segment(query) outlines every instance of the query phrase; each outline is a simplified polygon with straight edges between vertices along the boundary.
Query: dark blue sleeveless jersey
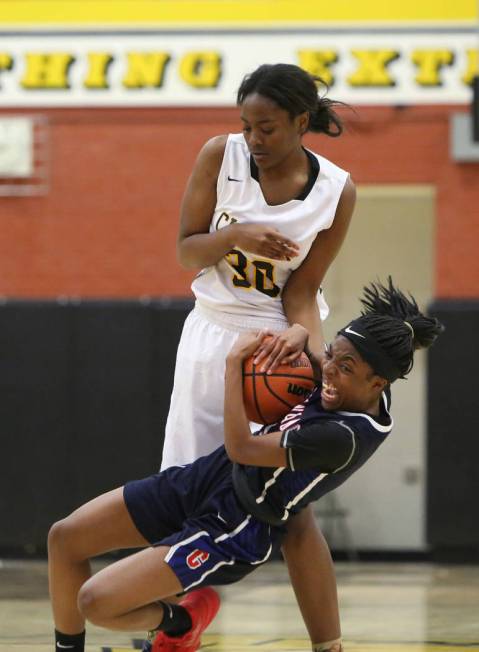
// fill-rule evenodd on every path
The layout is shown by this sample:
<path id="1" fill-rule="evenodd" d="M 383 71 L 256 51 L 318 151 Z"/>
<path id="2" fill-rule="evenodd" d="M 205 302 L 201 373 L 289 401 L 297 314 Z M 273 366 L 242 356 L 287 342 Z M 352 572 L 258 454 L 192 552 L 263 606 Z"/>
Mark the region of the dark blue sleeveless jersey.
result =
<path id="1" fill-rule="evenodd" d="M 275 525 L 285 524 L 289 517 L 304 507 L 340 485 L 366 462 L 391 431 L 393 423 L 389 414 L 390 402 L 389 388 L 383 393 L 379 415 L 375 417 L 367 414 L 341 411 L 334 412 L 323 410 L 320 399 L 321 388 L 317 387 L 305 402 L 297 406 L 278 423 L 267 426 L 258 432 L 258 436 L 279 430 L 284 432 L 280 445 L 286 449 L 288 466 L 275 468 L 248 466 L 233 464 L 233 481 L 236 495 L 244 509 L 260 520 Z"/>

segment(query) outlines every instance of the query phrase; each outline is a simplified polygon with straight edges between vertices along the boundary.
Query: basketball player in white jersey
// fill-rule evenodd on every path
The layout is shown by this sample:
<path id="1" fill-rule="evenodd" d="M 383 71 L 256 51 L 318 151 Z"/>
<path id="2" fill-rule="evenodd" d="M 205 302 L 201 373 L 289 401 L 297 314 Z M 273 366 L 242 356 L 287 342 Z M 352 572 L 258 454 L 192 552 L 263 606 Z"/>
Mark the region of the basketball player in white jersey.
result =
<path id="1" fill-rule="evenodd" d="M 182 201 L 178 246 L 179 260 L 183 267 L 201 269 L 193 283 L 196 305 L 186 321 L 178 350 L 173 391 L 165 435 L 162 468 L 189 463 L 223 444 L 223 393 L 226 355 L 241 331 L 267 328 L 278 334 L 262 353 L 263 364 L 268 368 L 296 358 L 305 346 L 304 329 L 313 334 L 307 344 L 312 353 L 320 356 L 323 350 L 321 323 L 328 313 L 320 288 L 324 275 L 338 252 L 346 234 L 355 203 L 355 186 L 347 173 L 323 157 L 304 148 L 301 140 L 308 131 L 339 137 L 343 128 L 330 100 L 319 96 L 315 79 L 296 65 L 263 65 L 244 79 L 237 93 L 243 127 L 241 134 L 215 137 L 206 143 L 197 159 Z M 313 641 L 331 641 L 340 637 L 335 580 L 329 551 L 309 508 L 293 520 L 283 550 L 304 619 Z"/>

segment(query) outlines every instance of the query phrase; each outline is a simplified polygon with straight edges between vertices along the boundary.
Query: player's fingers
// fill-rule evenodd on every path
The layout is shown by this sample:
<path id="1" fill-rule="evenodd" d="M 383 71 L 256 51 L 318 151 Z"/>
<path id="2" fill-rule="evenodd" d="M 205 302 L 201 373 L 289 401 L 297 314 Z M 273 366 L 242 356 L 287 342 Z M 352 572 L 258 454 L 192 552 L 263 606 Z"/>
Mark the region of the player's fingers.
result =
<path id="1" fill-rule="evenodd" d="M 270 258 L 276 260 L 285 260 L 291 257 L 291 254 L 283 249 L 281 246 L 268 242 L 264 243 L 259 243 L 256 245 L 250 247 L 250 251 L 255 254 L 262 256 L 266 258 Z"/>
<path id="2" fill-rule="evenodd" d="M 273 342 L 268 344 L 270 345 L 262 351 L 260 356 L 258 356 L 258 361 L 256 364 L 260 367 L 259 371 L 264 372 L 266 368 L 269 364 L 271 359 L 276 356 L 276 344 L 277 343 Z"/>
<path id="3" fill-rule="evenodd" d="M 255 351 L 253 361 L 255 365 L 256 365 L 260 364 L 263 359 L 268 355 L 268 351 L 261 347 Z"/>
<path id="4" fill-rule="evenodd" d="M 277 367 L 281 364 L 283 353 L 279 352 L 276 356 L 272 356 L 268 359 L 267 363 L 263 364 L 262 370 L 267 374 L 270 374 L 275 371 Z"/>
<path id="5" fill-rule="evenodd" d="M 276 255 L 298 255 L 299 251 L 299 245 L 291 239 L 287 238 L 277 231 L 269 230 L 270 231 L 263 232 L 256 241 L 250 243 L 250 248 L 253 252 L 273 254 Z"/>
<path id="6" fill-rule="evenodd" d="M 280 364 L 290 364 L 300 357 L 302 352 L 300 351 L 290 353 L 281 359 Z"/>
<path id="7" fill-rule="evenodd" d="M 266 338 L 268 338 L 271 334 L 270 330 L 265 329 L 261 329 L 257 334 L 256 340 L 259 346 L 259 348 L 264 345 L 265 341 L 267 341 Z"/>
<path id="8" fill-rule="evenodd" d="M 299 251 L 299 244 L 294 241 L 280 233 L 277 229 L 269 236 L 283 247 L 286 247 L 295 251 Z"/>
<path id="9" fill-rule="evenodd" d="M 275 344 L 269 355 L 263 362 L 260 369 L 261 372 L 266 372 L 270 371 L 274 369 L 278 366 L 280 360 L 284 354 L 282 342 L 278 339 Z"/>
<path id="10" fill-rule="evenodd" d="M 279 241 L 271 244 L 271 251 L 281 256 L 290 257 L 295 257 L 299 255 L 299 248 L 283 242 Z"/>
<path id="11" fill-rule="evenodd" d="M 275 370 L 280 364 L 286 364 L 293 361 L 300 356 L 302 351 L 295 348 L 287 341 L 280 339 L 278 343 L 282 346 L 275 351 L 275 357 L 270 356 L 271 359 L 268 365 L 267 372 L 271 372 Z"/>
<path id="12" fill-rule="evenodd" d="M 273 340 L 277 337 L 277 334 L 266 328 L 263 328 L 261 331 L 264 337 L 264 341 L 263 346 L 268 346 L 271 342 Z"/>
<path id="13" fill-rule="evenodd" d="M 283 252 L 277 249 L 269 248 L 264 248 L 257 252 L 259 255 L 268 258 L 276 260 L 282 260 L 286 259 L 286 254 Z"/>
<path id="14" fill-rule="evenodd" d="M 264 358 L 270 354 L 274 347 L 275 343 L 275 337 L 269 332 L 266 334 L 271 336 L 267 339 L 264 339 L 261 344 L 255 352 L 253 361 L 256 365 L 260 363 Z"/>
<path id="15" fill-rule="evenodd" d="M 296 251 L 276 241 L 270 241 L 265 243 L 262 249 L 265 253 L 271 257 L 279 258 L 293 255 L 297 255 Z"/>
<path id="16" fill-rule="evenodd" d="M 279 243 L 281 247 L 285 252 L 295 256 L 299 254 L 299 246 L 294 243 L 290 241 L 286 241 L 288 242 L 281 242 Z"/>

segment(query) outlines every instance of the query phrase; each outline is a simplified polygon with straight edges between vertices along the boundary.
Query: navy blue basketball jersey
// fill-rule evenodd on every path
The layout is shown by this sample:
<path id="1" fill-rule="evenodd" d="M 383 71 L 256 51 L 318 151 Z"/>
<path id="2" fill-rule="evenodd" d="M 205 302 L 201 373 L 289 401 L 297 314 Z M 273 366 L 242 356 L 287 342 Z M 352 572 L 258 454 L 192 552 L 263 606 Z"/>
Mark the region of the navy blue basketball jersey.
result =
<path id="1" fill-rule="evenodd" d="M 316 388 L 304 403 L 296 407 L 279 423 L 265 427 L 258 436 L 274 431 L 282 431 L 281 444 L 286 450 L 287 466 L 278 468 L 247 466 L 231 463 L 224 446 L 184 467 L 171 467 L 153 476 L 126 484 L 124 488 L 125 503 L 136 527 L 152 545 L 161 545 L 170 548 L 164 560 L 177 576 L 185 591 L 204 585 L 220 585 L 237 581 L 271 558 L 280 547 L 285 534 L 288 517 L 341 484 L 369 458 L 390 432 L 393 423 L 389 414 L 389 392 L 383 394 L 379 416 L 375 417 L 364 413 L 323 411 L 320 399 L 321 388 Z"/>
<path id="2" fill-rule="evenodd" d="M 383 392 L 379 416 L 374 417 L 368 414 L 342 411 L 333 412 L 324 410 L 320 401 L 321 387 L 317 387 L 305 402 L 297 406 L 278 423 L 267 426 L 258 432 L 258 436 L 279 430 L 283 432 L 281 444 L 287 451 L 287 467 L 276 468 L 247 466 L 234 463 L 233 468 L 233 481 L 236 494 L 244 509 L 260 520 L 275 525 L 284 524 L 291 515 L 340 485 L 366 462 L 391 431 L 393 422 L 389 413 L 390 403 L 390 388 Z"/>

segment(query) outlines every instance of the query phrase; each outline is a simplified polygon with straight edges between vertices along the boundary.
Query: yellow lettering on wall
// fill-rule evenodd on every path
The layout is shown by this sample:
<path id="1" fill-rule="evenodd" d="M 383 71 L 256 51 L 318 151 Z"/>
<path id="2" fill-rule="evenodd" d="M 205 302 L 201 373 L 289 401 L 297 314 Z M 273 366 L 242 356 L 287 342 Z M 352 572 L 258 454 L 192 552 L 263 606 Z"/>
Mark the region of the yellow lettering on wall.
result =
<path id="1" fill-rule="evenodd" d="M 359 66 L 357 70 L 347 78 L 348 83 L 353 86 L 376 87 L 387 87 L 394 86 L 396 82 L 389 74 L 387 68 L 389 64 L 400 56 L 399 52 L 395 50 L 352 50 L 351 53 L 359 62 Z"/>
<path id="2" fill-rule="evenodd" d="M 123 85 L 127 88 L 134 89 L 138 88 L 153 87 L 160 88 L 163 83 L 166 67 L 171 58 L 169 54 L 165 52 L 148 52 L 144 53 L 136 52 L 128 52 L 127 57 L 128 67 L 125 75 L 123 79 Z"/>
<path id="3" fill-rule="evenodd" d="M 469 85 L 472 83 L 473 78 L 479 74 L 479 50 L 475 49 L 466 51 L 467 61 L 467 65 L 466 70 L 463 76 L 462 75 L 461 81 Z"/>
<path id="4" fill-rule="evenodd" d="M 88 69 L 86 77 L 84 81 L 84 86 L 89 89 L 108 89 L 109 87 L 107 76 L 108 69 L 113 60 L 113 56 L 109 53 L 103 52 L 91 52 L 87 54 L 88 62 Z"/>
<path id="5" fill-rule="evenodd" d="M 429 87 L 442 85 L 442 81 L 440 76 L 440 72 L 443 67 L 447 65 L 451 65 L 454 61 L 454 55 L 452 51 L 446 50 L 414 50 L 411 55 L 411 60 L 418 68 L 418 72 L 415 78 L 416 83 L 420 85 Z"/>
<path id="6" fill-rule="evenodd" d="M 26 61 L 26 67 L 24 75 L 21 81 L 23 88 L 34 90 L 53 89 L 66 89 L 70 88 L 68 76 L 70 66 L 75 60 L 74 56 L 69 53 L 61 52 L 48 54 L 44 53 L 26 53 L 25 57 Z"/>
<path id="7" fill-rule="evenodd" d="M 219 53 L 211 51 L 204 51 L 202 52 L 191 52 L 182 57 L 179 68 L 179 72 L 180 76 L 187 84 L 196 88 L 215 88 L 218 84 L 221 76 L 222 68 L 222 60 Z"/>
<path id="8" fill-rule="evenodd" d="M 299 50 L 298 52 L 299 66 L 314 76 L 320 77 L 324 82 L 330 86 L 334 85 L 335 80 L 334 76 L 329 68 L 330 65 L 338 61 L 338 53 L 332 50 L 311 50 Z"/>
<path id="9" fill-rule="evenodd" d="M 11 70 L 13 66 L 13 59 L 9 54 L 0 52 L 0 71 L 3 70 Z"/>
<path id="10" fill-rule="evenodd" d="M 4 53 L 0 52 L 0 70 L 10 70 L 13 66 L 13 60 L 11 56 L 6 53 Z"/>

